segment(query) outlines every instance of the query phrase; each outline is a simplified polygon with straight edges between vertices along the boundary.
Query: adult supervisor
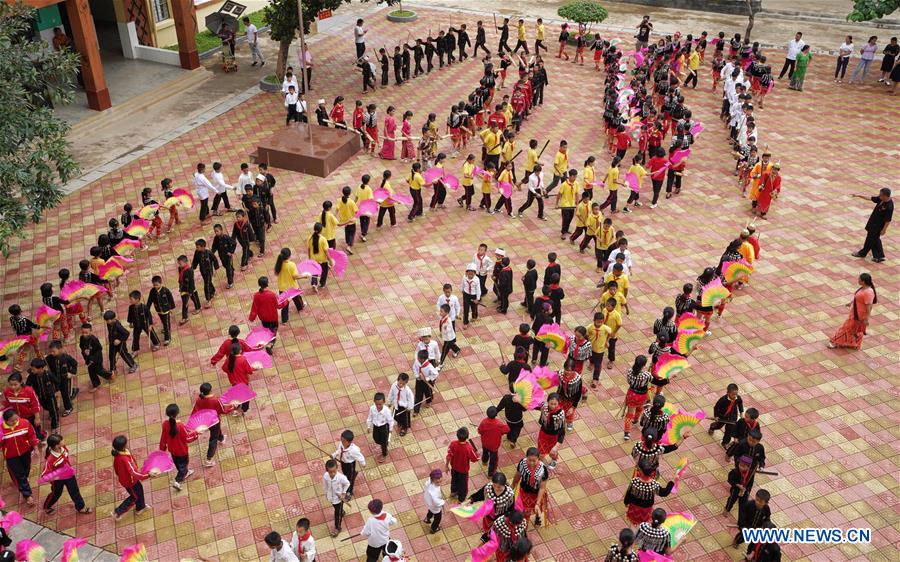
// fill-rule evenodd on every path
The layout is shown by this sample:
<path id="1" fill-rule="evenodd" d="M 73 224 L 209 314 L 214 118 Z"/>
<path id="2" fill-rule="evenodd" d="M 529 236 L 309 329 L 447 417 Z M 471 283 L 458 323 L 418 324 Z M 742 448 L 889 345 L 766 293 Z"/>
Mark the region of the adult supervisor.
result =
<path id="1" fill-rule="evenodd" d="M 885 262 L 885 257 L 881 237 L 885 234 L 892 219 L 894 207 L 890 188 L 881 188 L 878 196 L 868 197 L 864 195 L 854 194 L 854 197 L 873 201 L 875 206 L 865 226 L 867 234 L 863 248 L 852 255 L 861 258 L 865 258 L 871 249 L 873 261 L 877 263 Z"/>

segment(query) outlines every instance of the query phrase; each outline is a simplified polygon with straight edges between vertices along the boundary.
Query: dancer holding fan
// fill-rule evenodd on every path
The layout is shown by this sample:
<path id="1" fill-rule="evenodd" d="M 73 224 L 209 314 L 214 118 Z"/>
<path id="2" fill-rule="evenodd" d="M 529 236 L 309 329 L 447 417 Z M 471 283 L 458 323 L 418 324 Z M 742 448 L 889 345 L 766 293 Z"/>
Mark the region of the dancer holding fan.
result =
<path id="1" fill-rule="evenodd" d="M 88 514 L 93 512 L 92 508 L 86 506 L 80 492 L 74 470 L 69 459 L 69 453 L 62 436 L 58 434 L 51 434 L 47 440 L 46 462 L 42 471 L 40 482 L 51 481 L 51 492 L 44 501 L 43 508 L 46 514 L 51 515 L 55 510 L 54 506 L 61 496 L 64 488 L 68 491 L 77 512 L 81 514 Z"/>
<path id="2" fill-rule="evenodd" d="M 213 459 L 220 443 L 225 442 L 225 435 L 222 430 L 221 425 L 221 419 L 219 416 L 227 414 L 235 409 L 233 405 L 223 405 L 219 398 L 212 394 L 212 385 L 206 381 L 200 385 L 198 398 L 195 402 L 191 412 L 192 415 L 202 410 L 211 410 L 215 412 L 217 417 L 217 423 L 213 424 L 208 427 L 209 435 L 209 444 L 207 450 L 206 460 L 202 463 L 204 467 L 211 467 L 215 465 Z"/>

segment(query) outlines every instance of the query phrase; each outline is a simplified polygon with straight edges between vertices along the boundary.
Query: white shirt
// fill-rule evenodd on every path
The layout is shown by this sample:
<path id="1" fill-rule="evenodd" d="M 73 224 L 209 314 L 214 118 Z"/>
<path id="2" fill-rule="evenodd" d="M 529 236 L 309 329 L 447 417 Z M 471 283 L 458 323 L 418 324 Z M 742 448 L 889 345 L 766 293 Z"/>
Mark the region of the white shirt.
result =
<path id="1" fill-rule="evenodd" d="M 308 47 L 304 57 L 302 50 L 298 52 L 298 61 L 302 60 L 306 68 L 313 68 L 313 61 L 311 53 Z"/>
<path id="2" fill-rule="evenodd" d="M 364 38 L 365 31 L 362 26 L 354 26 L 355 43 L 365 43 L 365 36 Z"/>
<path id="3" fill-rule="evenodd" d="M 237 195 L 242 196 L 246 194 L 247 192 L 244 187 L 246 185 L 254 186 L 255 182 L 255 176 L 249 172 L 240 174 L 236 184 L 235 189 Z"/>
<path id="4" fill-rule="evenodd" d="M 338 471 L 333 478 L 326 472 L 323 474 L 323 485 L 326 499 L 333 505 L 338 504 L 342 502 L 341 496 L 349 489 L 350 484 L 348 478 Z"/>
<path id="5" fill-rule="evenodd" d="M 431 364 L 430 360 L 423 363 L 416 361 L 413 365 L 413 371 L 416 378 L 423 378 L 427 381 L 433 383 L 437 378 L 440 372 Z"/>
<path id="6" fill-rule="evenodd" d="M 297 531 L 294 530 L 291 541 L 291 548 L 297 555 L 300 562 L 308 562 L 313 561 L 316 555 L 315 540 L 311 534 L 306 540 L 301 541 Z"/>
<path id="7" fill-rule="evenodd" d="M 612 273 L 615 262 L 611 262 L 608 267 L 605 273 L 607 274 L 611 274 Z M 623 274 L 628 276 L 629 272 L 629 268 L 627 264 L 623 262 Z"/>
<path id="8" fill-rule="evenodd" d="M 414 404 L 414 395 L 408 383 L 400 390 L 398 383 L 394 382 L 392 385 L 388 395 L 387 403 L 391 405 L 396 405 L 405 409 L 411 409 Z"/>
<path id="9" fill-rule="evenodd" d="M 441 293 L 437 301 L 437 308 L 438 314 L 440 314 L 441 308 L 445 303 L 450 306 L 449 316 L 451 321 L 455 321 L 461 310 L 458 298 L 452 294 L 448 297 Z"/>
<path id="10" fill-rule="evenodd" d="M 793 39 L 788 42 L 788 51 L 786 57 L 789 60 L 795 60 L 797 56 L 805 45 L 805 43 L 802 39 L 798 41 Z"/>
<path id="11" fill-rule="evenodd" d="M 852 42 L 848 44 L 844 41 L 839 48 L 839 57 L 847 57 L 851 55 L 854 49 L 854 45 Z"/>
<path id="12" fill-rule="evenodd" d="M 299 96 L 295 90 L 294 94 L 289 92 L 285 94 L 284 104 L 286 108 L 287 107 L 293 106 L 298 103 Z"/>
<path id="13" fill-rule="evenodd" d="M 735 65 L 730 61 L 725 64 L 720 72 L 720 79 L 728 79 L 731 75 Z"/>
<path id="14" fill-rule="evenodd" d="M 480 281 L 476 276 L 471 279 L 464 275 L 462 282 L 461 287 L 464 294 L 474 295 L 475 299 L 477 300 L 481 298 L 481 290 Z"/>
<path id="15" fill-rule="evenodd" d="M 439 328 L 441 339 L 445 342 L 455 340 L 456 336 L 452 321 L 449 316 L 449 315 L 442 318 L 439 322 Z"/>
<path id="16" fill-rule="evenodd" d="M 287 541 L 282 540 L 282 545 L 280 550 L 276 550 L 272 549 L 269 558 L 270 562 L 300 562 Z"/>
<path id="17" fill-rule="evenodd" d="M 373 403 L 370 407 L 369 414 L 367 420 L 367 426 L 370 430 L 374 426 L 382 426 L 387 425 L 392 429 L 395 423 L 389 407 L 383 406 L 379 411 Z"/>
<path id="18" fill-rule="evenodd" d="M 282 86 L 282 93 L 287 94 L 290 86 L 294 86 L 295 92 L 299 92 L 299 87 L 298 82 L 296 76 L 292 76 L 289 78 L 285 75 Z"/>
<path id="19" fill-rule="evenodd" d="M 299 100 L 297 103 L 297 112 L 302 114 L 307 112 L 307 102 L 304 100 Z"/>
<path id="20" fill-rule="evenodd" d="M 225 178 L 223 173 L 219 172 L 213 171 L 212 176 L 212 180 L 214 191 L 217 193 L 222 193 L 229 189 L 234 189 L 234 187 L 226 182 Z"/>
<path id="21" fill-rule="evenodd" d="M 445 503 L 440 486 L 438 486 L 432 483 L 430 478 L 426 478 L 424 482 L 424 491 L 423 496 L 425 505 L 431 513 L 440 513 Z"/>
<path id="22" fill-rule="evenodd" d="M 368 545 L 374 548 L 380 548 L 387 544 L 390 539 L 390 526 L 396 524 L 397 520 L 391 515 L 383 511 L 376 516 L 369 517 L 360 533 L 367 538 Z M 382 516 L 382 520 L 377 518 Z"/>
<path id="23" fill-rule="evenodd" d="M 345 463 L 359 462 L 362 466 L 366 466 L 365 458 L 360 449 L 357 445 L 351 443 L 348 447 L 344 448 L 343 445 L 339 442 L 334 453 L 333 453 L 332 457 L 340 462 Z"/>
<path id="24" fill-rule="evenodd" d="M 203 173 L 196 172 L 194 175 L 194 180 L 195 190 L 198 195 L 199 199 L 203 200 L 208 199 L 210 190 L 215 191 L 214 187 L 208 178 Z"/>
<path id="25" fill-rule="evenodd" d="M 474 263 L 478 268 L 476 274 L 480 276 L 485 276 L 491 274 L 493 268 L 494 262 L 492 258 L 487 254 L 483 257 L 479 258 L 476 252 L 470 263 Z"/>
<path id="26" fill-rule="evenodd" d="M 415 357 L 418 357 L 418 352 L 422 350 L 427 350 L 429 358 L 432 362 L 437 363 L 440 357 L 440 347 L 437 342 L 432 338 L 427 345 L 421 341 L 417 344 L 416 350 Z"/>
<path id="27" fill-rule="evenodd" d="M 528 188 L 530 192 L 535 194 L 540 195 L 543 188 L 543 171 L 535 173 L 534 172 L 529 175 Z"/>
<path id="28" fill-rule="evenodd" d="M 624 251 L 625 258 L 624 265 L 627 272 L 633 267 L 630 250 L 626 249 Z M 608 259 L 611 263 L 615 263 L 615 257 L 622 251 L 618 248 L 616 248 L 609 253 Z"/>
<path id="29" fill-rule="evenodd" d="M 251 23 L 246 28 L 246 34 L 248 43 L 253 44 L 257 42 L 258 38 L 258 29 L 255 25 Z"/>

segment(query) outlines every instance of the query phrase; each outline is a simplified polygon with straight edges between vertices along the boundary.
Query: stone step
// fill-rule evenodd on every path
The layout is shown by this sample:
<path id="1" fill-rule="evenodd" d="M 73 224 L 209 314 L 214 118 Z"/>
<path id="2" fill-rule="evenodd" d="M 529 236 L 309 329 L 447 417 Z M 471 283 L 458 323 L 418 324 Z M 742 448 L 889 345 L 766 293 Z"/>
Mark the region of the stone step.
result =
<path id="1" fill-rule="evenodd" d="M 838 25 L 854 25 L 870 27 L 874 29 L 887 29 L 900 30 L 900 21 L 883 19 L 864 22 L 849 22 L 843 18 L 827 15 L 819 15 L 806 12 L 801 12 L 781 10 L 768 10 L 764 9 L 758 13 L 758 17 L 767 18 L 790 19 L 794 20 L 821 23 L 832 23 Z"/>

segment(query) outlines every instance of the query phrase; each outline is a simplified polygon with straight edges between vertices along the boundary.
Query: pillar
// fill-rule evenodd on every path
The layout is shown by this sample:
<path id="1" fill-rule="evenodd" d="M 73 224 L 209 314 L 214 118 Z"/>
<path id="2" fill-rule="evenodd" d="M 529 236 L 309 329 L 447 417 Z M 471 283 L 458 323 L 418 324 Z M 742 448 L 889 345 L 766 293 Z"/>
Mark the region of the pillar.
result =
<path id="1" fill-rule="evenodd" d="M 90 11 L 88 0 L 66 0 L 65 5 L 72 32 L 75 47 L 80 56 L 84 84 L 89 108 L 100 111 L 111 108 L 111 99 L 105 80 L 93 18 Z"/>
<path id="2" fill-rule="evenodd" d="M 199 58 L 195 37 L 197 30 L 196 14 L 194 10 L 193 0 L 171 0 L 172 14 L 175 24 L 181 67 L 185 69 L 192 70 L 200 67 Z"/>

